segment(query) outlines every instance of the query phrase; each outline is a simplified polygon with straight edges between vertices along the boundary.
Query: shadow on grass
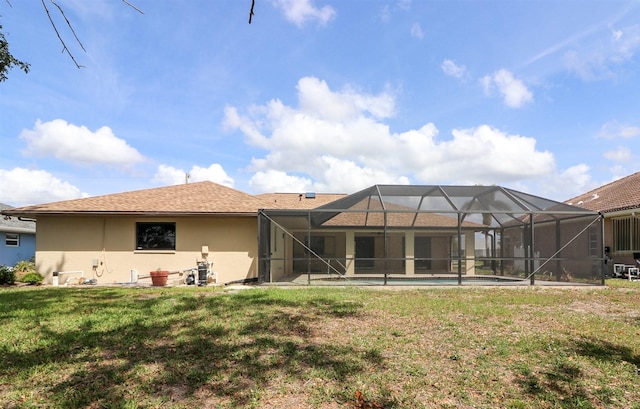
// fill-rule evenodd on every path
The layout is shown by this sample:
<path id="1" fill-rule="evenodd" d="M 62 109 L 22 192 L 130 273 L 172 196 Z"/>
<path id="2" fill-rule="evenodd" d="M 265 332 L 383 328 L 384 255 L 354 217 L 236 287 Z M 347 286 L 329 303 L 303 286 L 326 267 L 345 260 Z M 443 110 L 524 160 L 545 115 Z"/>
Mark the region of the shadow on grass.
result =
<path id="1" fill-rule="evenodd" d="M 633 349 L 627 346 L 615 344 L 607 341 L 591 337 L 583 337 L 583 338 L 576 340 L 574 348 L 575 352 L 583 356 L 593 358 L 602 361 L 618 362 L 623 361 L 627 362 L 640 369 L 640 355 L 635 354 Z"/>
<path id="2" fill-rule="evenodd" d="M 590 408 L 608 405 L 612 403 L 607 386 L 602 384 L 597 390 L 587 390 L 584 385 L 589 375 L 582 370 L 579 364 L 568 358 L 575 355 L 608 364 L 613 368 L 623 363 L 632 364 L 634 373 L 640 366 L 640 355 L 635 354 L 631 348 L 593 337 L 580 337 L 582 338 L 558 344 L 564 345 L 563 350 L 568 353 L 560 354 L 553 359 L 551 364 L 541 371 L 533 371 L 528 365 L 523 365 L 519 368 L 520 376 L 519 383 L 523 392 L 540 400 L 551 403 L 553 407 L 568 408 Z"/>
<path id="3" fill-rule="evenodd" d="M 21 322 L 39 339 L 33 346 L 0 347 L 0 357 L 3 364 L 0 377 L 14 386 L 15 395 L 26 394 L 30 386 L 41 391 L 41 395 L 29 404 L 36 406 L 45 402 L 56 407 L 128 407 L 166 405 L 191 402 L 197 406 L 204 403 L 237 407 L 248 405 L 260 390 L 272 386 L 272 382 L 298 382 L 302 385 L 311 378 L 340 383 L 361 372 L 382 364 L 382 358 L 376 351 L 326 343 L 314 335 L 314 325 L 327 317 L 344 317 L 363 313 L 361 304 L 311 294 L 296 298 L 274 295 L 268 291 L 252 291 L 230 295 L 149 290 L 127 290 L 91 289 L 76 291 L 41 290 L 0 295 L 0 316 L 25 321 L 14 314 L 15 308 L 32 311 L 39 317 L 32 323 Z M 56 321 L 71 317 L 76 319 L 69 324 L 56 325 Z"/>

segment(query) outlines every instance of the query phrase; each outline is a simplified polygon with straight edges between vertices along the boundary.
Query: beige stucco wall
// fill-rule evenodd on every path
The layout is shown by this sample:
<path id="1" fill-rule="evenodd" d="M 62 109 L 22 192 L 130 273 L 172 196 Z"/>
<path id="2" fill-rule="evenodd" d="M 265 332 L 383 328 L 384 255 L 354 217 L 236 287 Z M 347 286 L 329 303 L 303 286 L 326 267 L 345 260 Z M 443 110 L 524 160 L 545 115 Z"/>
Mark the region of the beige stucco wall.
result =
<path id="1" fill-rule="evenodd" d="M 432 261 L 432 270 L 438 272 L 448 272 L 450 269 L 450 240 L 449 236 L 434 236 L 431 241 L 432 247 L 432 257 L 436 257 L 440 258 Z"/>
<path id="2" fill-rule="evenodd" d="M 414 261 L 415 253 L 414 239 L 416 235 L 431 237 L 431 248 L 432 266 L 428 273 L 443 273 L 450 272 L 457 273 L 457 268 L 451 271 L 450 240 L 452 233 L 421 231 L 417 233 L 413 230 L 388 233 L 388 260 L 385 265 L 384 237 L 378 232 L 357 232 L 353 230 L 337 233 L 333 232 L 313 233 L 316 235 L 335 236 L 335 253 L 325 255 L 325 258 L 337 259 L 342 263 L 346 263 L 346 274 L 352 276 L 356 274 L 355 267 L 355 236 L 367 236 L 374 237 L 374 257 L 378 258 L 371 273 L 380 273 L 386 271 L 391 274 L 416 274 Z M 282 230 L 273 227 L 271 241 L 271 281 L 278 281 L 288 274 L 307 272 L 307 261 L 299 261 L 297 266 L 302 266 L 297 270 L 293 268 L 292 257 L 302 258 L 306 257 L 302 246 L 294 244 L 288 233 L 281 239 Z M 475 237 L 471 235 L 465 235 L 466 255 L 469 259 L 468 268 L 464 274 L 475 274 L 474 260 Z M 322 272 L 327 270 L 326 264 L 317 260 L 311 260 L 311 272 Z M 304 241 L 307 232 L 295 232 L 298 241 Z M 343 267 L 332 262 L 340 271 Z M 285 245 L 280 245 L 283 240 Z M 278 232 L 275 236 L 274 231 Z M 280 258 L 285 260 L 276 260 Z"/>
<path id="3" fill-rule="evenodd" d="M 197 260 L 202 260 L 202 246 L 208 246 L 209 251 L 208 260 L 213 263 L 213 271 L 217 273 L 219 282 L 227 282 L 257 276 L 257 221 L 255 217 L 56 217 L 39 216 L 38 221 L 38 233 L 36 239 L 36 264 L 38 272 L 45 276 L 45 282 L 52 283 L 52 272 L 83 271 L 85 278 L 96 278 L 99 283 L 125 282 L 130 280 L 132 269 L 142 276 L 158 269 L 174 271 L 197 267 Z M 176 251 L 135 251 L 135 232 L 136 222 L 176 222 Z M 66 281 L 66 275 L 60 275 L 60 282 Z M 97 268 L 92 266 L 97 259 Z M 68 274 L 72 278 L 78 274 Z"/>

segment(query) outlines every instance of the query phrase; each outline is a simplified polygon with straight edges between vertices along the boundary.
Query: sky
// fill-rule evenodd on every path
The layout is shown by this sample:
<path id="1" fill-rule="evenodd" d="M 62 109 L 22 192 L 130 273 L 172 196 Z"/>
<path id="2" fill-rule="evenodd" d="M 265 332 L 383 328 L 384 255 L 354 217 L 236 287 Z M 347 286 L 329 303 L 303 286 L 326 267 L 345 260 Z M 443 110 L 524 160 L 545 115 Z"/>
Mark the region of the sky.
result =
<path id="1" fill-rule="evenodd" d="M 256 0 L 250 25 L 251 0 L 58 0 L 15 0 L 0 2 L 0 23 L 13 55 L 31 66 L 28 74 L 14 68 L 0 85 L 0 203 L 22 206 L 206 180 L 210 180 L 252 194 L 268 192 L 352 193 L 375 184 L 498 185 L 561 201 L 640 170 L 640 1 L 591 0 L 449 0 Z"/>

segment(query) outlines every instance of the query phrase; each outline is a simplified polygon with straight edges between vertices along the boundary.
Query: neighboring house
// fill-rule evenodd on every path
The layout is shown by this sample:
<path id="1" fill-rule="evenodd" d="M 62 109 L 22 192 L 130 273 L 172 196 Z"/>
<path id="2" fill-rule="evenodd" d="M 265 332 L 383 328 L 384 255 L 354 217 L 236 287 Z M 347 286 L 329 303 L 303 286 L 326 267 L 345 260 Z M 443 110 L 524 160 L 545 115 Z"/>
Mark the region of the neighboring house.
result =
<path id="1" fill-rule="evenodd" d="M 199 182 L 9 209 L 2 212 L 8 216 L 36 219 L 38 224 L 36 267 L 49 284 L 55 275 L 78 274 L 103 284 L 133 281 L 159 269 L 178 272 L 196 268 L 200 262 L 212 263 L 212 270 L 220 283 L 257 279 L 264 282 L 283 281 L 299 275 L 336 273 L 349 276 L 370 275 L 432 276 L 438 274 L 461 277 L 480 274 L 532 279 L 544 262 L 547 279 L 566 280 L 554 266 L 570 261 L 577 265 L 573 279 L 599 284 L 602 278 L 602 257 L 590 258 L 586 243 L 573 239 L 575 230 L 580 235 L 581 227 L 601 221 L 598 213 L 496 186 L 410 186 L 376 185 L 353 194 L 280 193 L 252 195 L 211 182 Z M 477 243 L 487 248 L 482 257 L 475 257 Z M 565 253 L 562 260 L 553 260 L 559 248 Z"/>
<path id="2" fill-rule="evenodd" d="M 597 188 L 566 201 L 569 204 L 600 212 L 604 217 L 604 245 L 613 259 L 613 263 L 617 263 L 631 265 L 635 264 L 634 255 L 640 254 L 640 171 Z"/>
<path id="3" fill-rule="evenodd" d="M 36 243 L 36 237 L 35 239 L 36 229 L 35 222 L 31 220 L 22 220 L 18 217 L 13 217 L 8 216 L 4 217 L 0 217 L 0 265 L 13 266 L 19 261 L 30 260 L 35 257 Z M 0 212 L 6 210 L 13 209 L 13 207 L 0 203 Z"/>

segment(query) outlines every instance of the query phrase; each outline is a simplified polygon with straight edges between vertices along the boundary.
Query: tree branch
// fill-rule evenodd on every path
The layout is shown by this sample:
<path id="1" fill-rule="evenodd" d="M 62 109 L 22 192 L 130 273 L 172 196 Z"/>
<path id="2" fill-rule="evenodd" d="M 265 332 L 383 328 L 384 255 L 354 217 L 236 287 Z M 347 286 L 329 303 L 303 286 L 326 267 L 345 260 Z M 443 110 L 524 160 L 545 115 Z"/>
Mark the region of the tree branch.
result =
<path id="1" fill-rule="evenodd" d="M 45 0 L 41 0 L 43 7 L 47 14 L 47 16 L 59 40 L 63 47 L 62 53 L 66 52 L 75 64 L 77 68 L 84 68 L 84 66 L 80 65 L 72 54 L 64 40 L 60 34 L 57 27 L 45 2 Z M 49 0 L 52 4 L 56 6 L 60 13 L 63 17 L 72 33 L 76 41 L 80 46 L 86 54 L 86 49 L 75 32 L 71 23 L 65 14 L 64 10 L 61 6 L 57 4 L 55 0 Z M 144 14 L 142 10 L 138 8 L 129 1 L 127 0 L 122 0 L 125 4 L 142 14 Z M 10 6 L 9 0 L 5 0 Z"/>
<path id="2" fill-rule="evenodd" d="M 82 49 L 86 52 L 86 50 L 76 34 L 70 22 L 67 18 L 62 8 L 53 0 L 51 0 L 51 3 L 55 5 L 59 10 L 61 14 L 64 18 L 67 24 L 75 38 L 78 43 Z"/>
<path id="3" fill-rule="evenodd" d="M 254 12 L 255 0 L 252 0 L 251 8 L 250 10 L 249 21 L 248 21 L 250 25 L 252 22 L 252 18 L 255 13 Z"/>
<path id="4" fill-rule="evenodd" d="M 138 8 L 128 1 L 126 0 L 122 0 L 125 4 L 137 11 L 141 14 L 144 14 L 143 11 Z"/>
<path id="5" fill-rule="evenodd" d="M 82 68 L 84 66 L 79 65 L 72 54 L 69 50 L 66 44 L 60 35 L 60 34 L 55 23 L 52 18 L 49 10 L 46 5 L 45 0 L 41 0 L 43 6 L 46 12 L 50 22 L 57 36 L 63 47 L 62 53 L 66 51 L 78 69 Z"/>

